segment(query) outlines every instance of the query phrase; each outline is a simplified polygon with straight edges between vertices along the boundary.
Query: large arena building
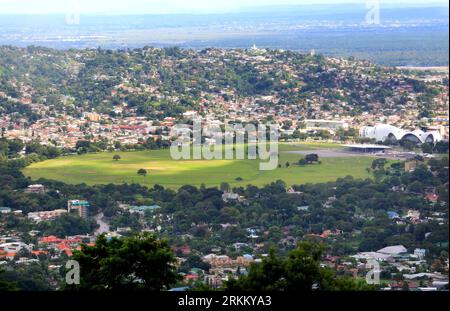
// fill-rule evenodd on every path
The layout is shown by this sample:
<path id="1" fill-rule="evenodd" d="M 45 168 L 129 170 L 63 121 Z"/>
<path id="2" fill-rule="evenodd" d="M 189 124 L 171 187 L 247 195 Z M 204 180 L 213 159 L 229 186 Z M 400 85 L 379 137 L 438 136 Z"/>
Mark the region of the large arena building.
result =
<path id="1" fill-rule="evenodd" d="M 379 124 L 373 127 L 362 127 L 360 130 L 360 136 L 366 138 L 375 139 L 377 142 L 394 141 L 408 140 L 412 142 L 417 144 L 430 143 L 434 143 L 438 142 L 442 140 L 441 134 L 436 131 L 425 132 L 421 130 L 410 131 L 406 131 L 402 129 L 389 125 L 385 124 Z"/>

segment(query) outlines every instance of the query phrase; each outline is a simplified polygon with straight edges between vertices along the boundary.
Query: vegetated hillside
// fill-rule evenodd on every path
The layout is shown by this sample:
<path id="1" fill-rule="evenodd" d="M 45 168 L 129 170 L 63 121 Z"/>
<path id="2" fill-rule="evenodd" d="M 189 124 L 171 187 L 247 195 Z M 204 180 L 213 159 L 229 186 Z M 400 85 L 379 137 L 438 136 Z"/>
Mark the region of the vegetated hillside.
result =
<path id="1" fill-rule="evenodd" d="M 410 102 L 410 109 L 434 110 L 432 98 L 442 90 L 442 85 L 425 83 L 395 70 L 352 59 L 338 59 L 278 50 L 237 50 L 207 49 L 200 51 L 171 48 L 157 49 L 148 47 L 128 51 L 95 49 L 61 51 L 46 48 L 30 47 L 25 49 L 0 46 L 0 97 L 4 102 L 13 100 L 19 107 L 25 97 L 35 103 L 44 103 L 49 111 L 64 111 L 75 116 L 94 107 L 98 112 L 111 113 L 116 106 L 125 107 L 125 113 L 157 118 L 163 116 L 177 116 L 189 109 L 202 110 L 213 109 L 218 102 L 253 102 L 260 105 L 290 106 L 293 113 L 306 116 L 314 116 L 319 110 L 327 110 L 342 114 L 355 115 L 365 111 L 371 112 L 383 110 L 387 115 L 397 112 Z M 273 96 L 265 104 L 264 96 Z M 443 82 L 448 86 L 448 78 Z"/>

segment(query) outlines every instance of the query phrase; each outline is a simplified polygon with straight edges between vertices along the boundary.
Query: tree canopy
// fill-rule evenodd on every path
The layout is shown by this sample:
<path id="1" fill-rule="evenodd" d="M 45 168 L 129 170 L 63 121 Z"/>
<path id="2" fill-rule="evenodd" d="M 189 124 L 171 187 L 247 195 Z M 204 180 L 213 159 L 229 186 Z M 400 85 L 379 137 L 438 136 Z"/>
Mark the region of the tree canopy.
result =
<path id="1" fill-rule="evenodd" d="M 320 260 L 324 251 L 324 246 L 307 242 L 301 242 L 296 249 L 290 252 L 287 257 L 277 257 L 273 249 L 270 251 L 269 256 L 263 259 L 262 263 L 251 265 L 248 275 L 236 279 L 230 280 L 226 285 L 226 290 L 237 291 L 304 291 L 321 290 L 325 291 L 344 290 L 373 290 L 376 288 L 353 279 L 342 277 L 336 277 L 331 269 L 320 267 Z"/>
<path id="2" fill-rule="evenodd" d="M 14 291 L 18 290 L 18 289 L 15 283 L 5 280 L 1 279 L 3 278 L 4 271 L 2 270 L 0 270 L 0 292 L 3 291 Z"/>
<path id="3" fill-rule="evenodd" d="M 143 176 L 145 177 L 147 174 L 148 173 L 146 169 L 139 169 L 137 173 L 138 175 Z"/>
<path id="4" fill-rule="evenodd" d="M 83 245 L 81 250 L 74 252 L 73 259 L 79 262 L 80 266 L 80 284 L 73 287 L 68 287 L 68 289 L 84 290 L 141 290 L 158 291 L 166 289 L 175 284 L 178 278 L 174 268 L 175 258 L 167 242 L 156 238 L 148 233 L 144 233 L 132 237 L 116 238 L 108 239 L 102 235 L 97 240 L 95 246 L 91 246 Z"/>

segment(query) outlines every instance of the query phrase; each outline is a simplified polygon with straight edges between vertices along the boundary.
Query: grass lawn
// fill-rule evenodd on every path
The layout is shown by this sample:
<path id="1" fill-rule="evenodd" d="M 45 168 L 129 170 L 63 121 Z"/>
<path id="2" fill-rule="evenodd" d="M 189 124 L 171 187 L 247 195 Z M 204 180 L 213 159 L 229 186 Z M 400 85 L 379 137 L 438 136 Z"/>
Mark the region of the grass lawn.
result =
<path id="1" fill-rule="evenodd" d="M 303 167 L 296 165 L 302 155 L 285 153 L 286 151 L 301 150 L 315 150 L 323 148 L 340 148 L 340 145 L 324 144 L 286 144 L 282 143 L 278 146 L 280 151 L 279 163 L 283 166 L 272 171 L 259 171 L 259 161 L 253 160 L 182 160 L 176 161 L 171 158 L 169 150 L 103 153 L 69 156 L 34 164 L 24 169 L 24 174 L 34 179 L 44 178 L 57 180 L 73 184 L 85 183 L 91 185 L 113 183 L 117 184 L 126 183 L 138 183 L 149 186 L 156 184 L 175 189 L 187 184 L 198 186 L 203 183 L 207 186 L 216 186 L 223 182 L 227 182 L 233 186 L 245 186 L 249 184 L 257 186 L 262 186 L 279 179 L 285 181 L 288 185 L 334 181 L 338 178 L 351 175 L 357 178 L 366 178 L 370 176 L 366 169 L 371 166 L 373 159 L 367 156 L 353 157 L 321 158 L 322 164 L 310 165 Z M 137 171 L 142 168 L 148 170 L 148 176 L 138 176 Z M 112 160 L 114 154 L 119 154 L 122 158 L 118 161 Z M 286 169 L 285 162 L 290 162 L 291 166 Z M 243 181 L 235 181 L 239 176 Z"/>

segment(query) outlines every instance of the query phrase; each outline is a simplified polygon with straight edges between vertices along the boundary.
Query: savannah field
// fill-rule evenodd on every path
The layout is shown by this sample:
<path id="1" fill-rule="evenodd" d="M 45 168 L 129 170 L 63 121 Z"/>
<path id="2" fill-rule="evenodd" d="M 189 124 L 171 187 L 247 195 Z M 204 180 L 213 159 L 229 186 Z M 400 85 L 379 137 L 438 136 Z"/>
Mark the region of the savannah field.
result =
<path id="1" fill-rule="evenodd" d="M 284 180 L 288 185 L 334 181 L 338 178 L 350 175 L 356 178 L 367 178 L 372 176 L 367 170 L 374 158 L 369 156 L 341 155 L 320 158 L 321 164 L 313 164 L 301 167 L 296 163 L 305 156 L 294 152 L 312 152 L 321 151 L 332 154 L 341 149 L 340 145 L 326 144 L 313 144 L 295 143 L 293 144 L 279 144 L 279 163 L 281 167 L 271 171 L 259 171 L 259 160 L 172 160 L 169 150 L 156 150 L 121 152 L 109 152 L 81 155 L 72 155 L 36 163 L 24 169 L 24 174 L 34 180 L 42 178 L 57 180 L 72 184 L 85 183 L 89 185 L 114 183 L 112 184 L 135 183 L 150 186 L 157 184 L 170 188 L 175 189 L 187 184 L 197 186 L 217 186 L 226 181 L 232 186 L 245 186 L 249 184 L 257 186 L 263 186 L 277 180 Z M 145 169 L 149 173 L 145 176 L 141 176 L 136 173 L 140 169 Z M 120 155 L 121 159 L 117 161 L 113 160 L 115 154 Z M 290 166 L 286 167 L 288 161 Z"/>

